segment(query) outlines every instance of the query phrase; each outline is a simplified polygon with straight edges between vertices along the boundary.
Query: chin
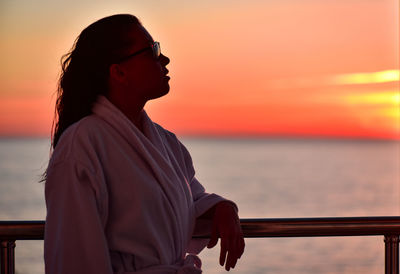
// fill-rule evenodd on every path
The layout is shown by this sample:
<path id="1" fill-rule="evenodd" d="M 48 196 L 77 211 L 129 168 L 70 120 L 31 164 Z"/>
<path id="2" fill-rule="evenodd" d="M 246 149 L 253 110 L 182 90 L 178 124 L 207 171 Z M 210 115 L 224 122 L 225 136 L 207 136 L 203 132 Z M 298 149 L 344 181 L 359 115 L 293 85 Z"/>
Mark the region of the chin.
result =
<path id="1" fill-rule="evenodd" d="M 160 90 L 162 90 L 161 94 L 162 94 L 160 97 L 165 95 L 169 93 L 170 87 L 168 81 L 163 88 Z"/>
<path id="2" fill-rule="evenodd" d="M 162 93 L 160 97 L 167 95 L 169 92 L 169 88 L 167 89 Z"/>
<path id="3" fill-rule="evenodd" d="M 168 88 L 164 88 L 160 91 L 157 93 L 156 93 L 148 99 L 151 100 L 156 99 L 164 96 L 168 94 L 170 89 L 168 84 Z"/>

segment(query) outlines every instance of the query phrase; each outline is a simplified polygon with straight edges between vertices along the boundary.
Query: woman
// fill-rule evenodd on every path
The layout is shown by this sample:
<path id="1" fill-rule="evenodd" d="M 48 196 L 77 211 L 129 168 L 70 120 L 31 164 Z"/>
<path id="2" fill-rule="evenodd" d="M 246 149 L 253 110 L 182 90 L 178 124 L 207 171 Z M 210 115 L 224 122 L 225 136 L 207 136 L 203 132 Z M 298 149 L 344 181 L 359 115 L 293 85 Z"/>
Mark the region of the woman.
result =
<path id="1" fill-rule="evenodd" d="M 70 53 L 65 56 L 59 84 L 56 110 L 58 115 L 52 141 L 53 151 L 46 174 L 45 192 L 47 211 L 45 235 L 45 268 L 47 274 L 74 273 L 98 274 L 125 273 L 201 273 L 201 264 L 196 254 L 205 246 L 191 238 L 196 233 L 210 233 L 212 238 L 207 242 L 210 249 L 221 238 L 220 264 L 228 270 L 234 268 L 244 249 L 244 242 L 235 204 L 215 194 L 208 194 L 194 176 L 194 171 L 190 155 L 174 134 L 153 123 L 143 109 L 146 101 L 166 95 L 169 90 L 167 65 L 170 60 L 161 53 L 159 43 L 155 42 L 135 16 L 123 14 L 104 18 L 92 24 L 82 31 Z"/>

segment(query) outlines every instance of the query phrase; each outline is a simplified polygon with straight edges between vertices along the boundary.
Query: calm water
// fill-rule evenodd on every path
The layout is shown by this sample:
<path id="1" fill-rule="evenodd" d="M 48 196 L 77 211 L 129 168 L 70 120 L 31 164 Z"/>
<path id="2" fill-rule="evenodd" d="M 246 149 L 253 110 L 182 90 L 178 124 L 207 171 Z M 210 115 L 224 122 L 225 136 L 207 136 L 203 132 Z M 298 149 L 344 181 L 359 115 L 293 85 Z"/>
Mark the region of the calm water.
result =
<path id="1" fill-rule="evenodd" d="M 210 192 L 215 192 L 235 201 L 239 205 L 241 218 L 260 217 L 300 217 L 398 215 L 400 211 L 399 190 L 400 143 L 396 142 L 366 141 L 272 140 L 228 139 L 182 139 L 191 152 L 197 172 L 197 177 Z M 241 273 L 384 273 L 384 246 L 382 237 L 334 237 L 330 238 L 316 238 L 246 239 L 246 252 L 233 272 Z M 47 139 L 0 139 L 0 220 L 41 220 L 45 218 L 45 208 L 43 194 L 43 184 L 36 183 L 47 164 L 49 144 Z M 42 241 L 17 241 L 17 273 L 43 273 L 42 252 Z M 224 273 L 223 269 L 217 265 L 218 249 L 202 251 L 204 273 Z"/>

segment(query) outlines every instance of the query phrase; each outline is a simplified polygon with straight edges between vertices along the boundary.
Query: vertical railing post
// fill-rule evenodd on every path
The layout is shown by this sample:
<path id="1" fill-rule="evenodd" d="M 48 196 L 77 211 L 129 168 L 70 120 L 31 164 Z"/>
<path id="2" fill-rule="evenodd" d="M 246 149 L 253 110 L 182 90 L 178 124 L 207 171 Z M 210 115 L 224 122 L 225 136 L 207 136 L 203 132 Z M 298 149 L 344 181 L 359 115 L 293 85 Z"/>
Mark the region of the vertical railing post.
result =
<path id="1" fill-rule="evenodd" d="M 13 240 L 2 240 L 1 243 L 0 253 L 1 267 L 1 274 L 14 274 L 15 272 L 15 241 Z"/>
<path id="2" fill-rule="evenodd" d="M 399 236 L 397 235 L 386 235 L 384 236 L 385 248 L 385 274 L 399 274 Z"/>

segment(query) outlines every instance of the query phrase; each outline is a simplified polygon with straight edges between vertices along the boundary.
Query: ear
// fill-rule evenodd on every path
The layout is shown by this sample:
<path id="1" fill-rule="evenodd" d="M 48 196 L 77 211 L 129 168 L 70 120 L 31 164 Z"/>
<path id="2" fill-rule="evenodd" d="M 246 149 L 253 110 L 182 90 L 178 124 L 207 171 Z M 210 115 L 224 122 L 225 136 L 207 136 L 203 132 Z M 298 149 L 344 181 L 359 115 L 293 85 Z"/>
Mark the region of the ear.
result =
<path id="1" fill-rule="evenodd" d="M 122 66 L 118 64 L 112 64 L 109 69 L 110 80 L 113 80 L 119 82 L 123 82 L 125 78 L 126 74 Z"/>

